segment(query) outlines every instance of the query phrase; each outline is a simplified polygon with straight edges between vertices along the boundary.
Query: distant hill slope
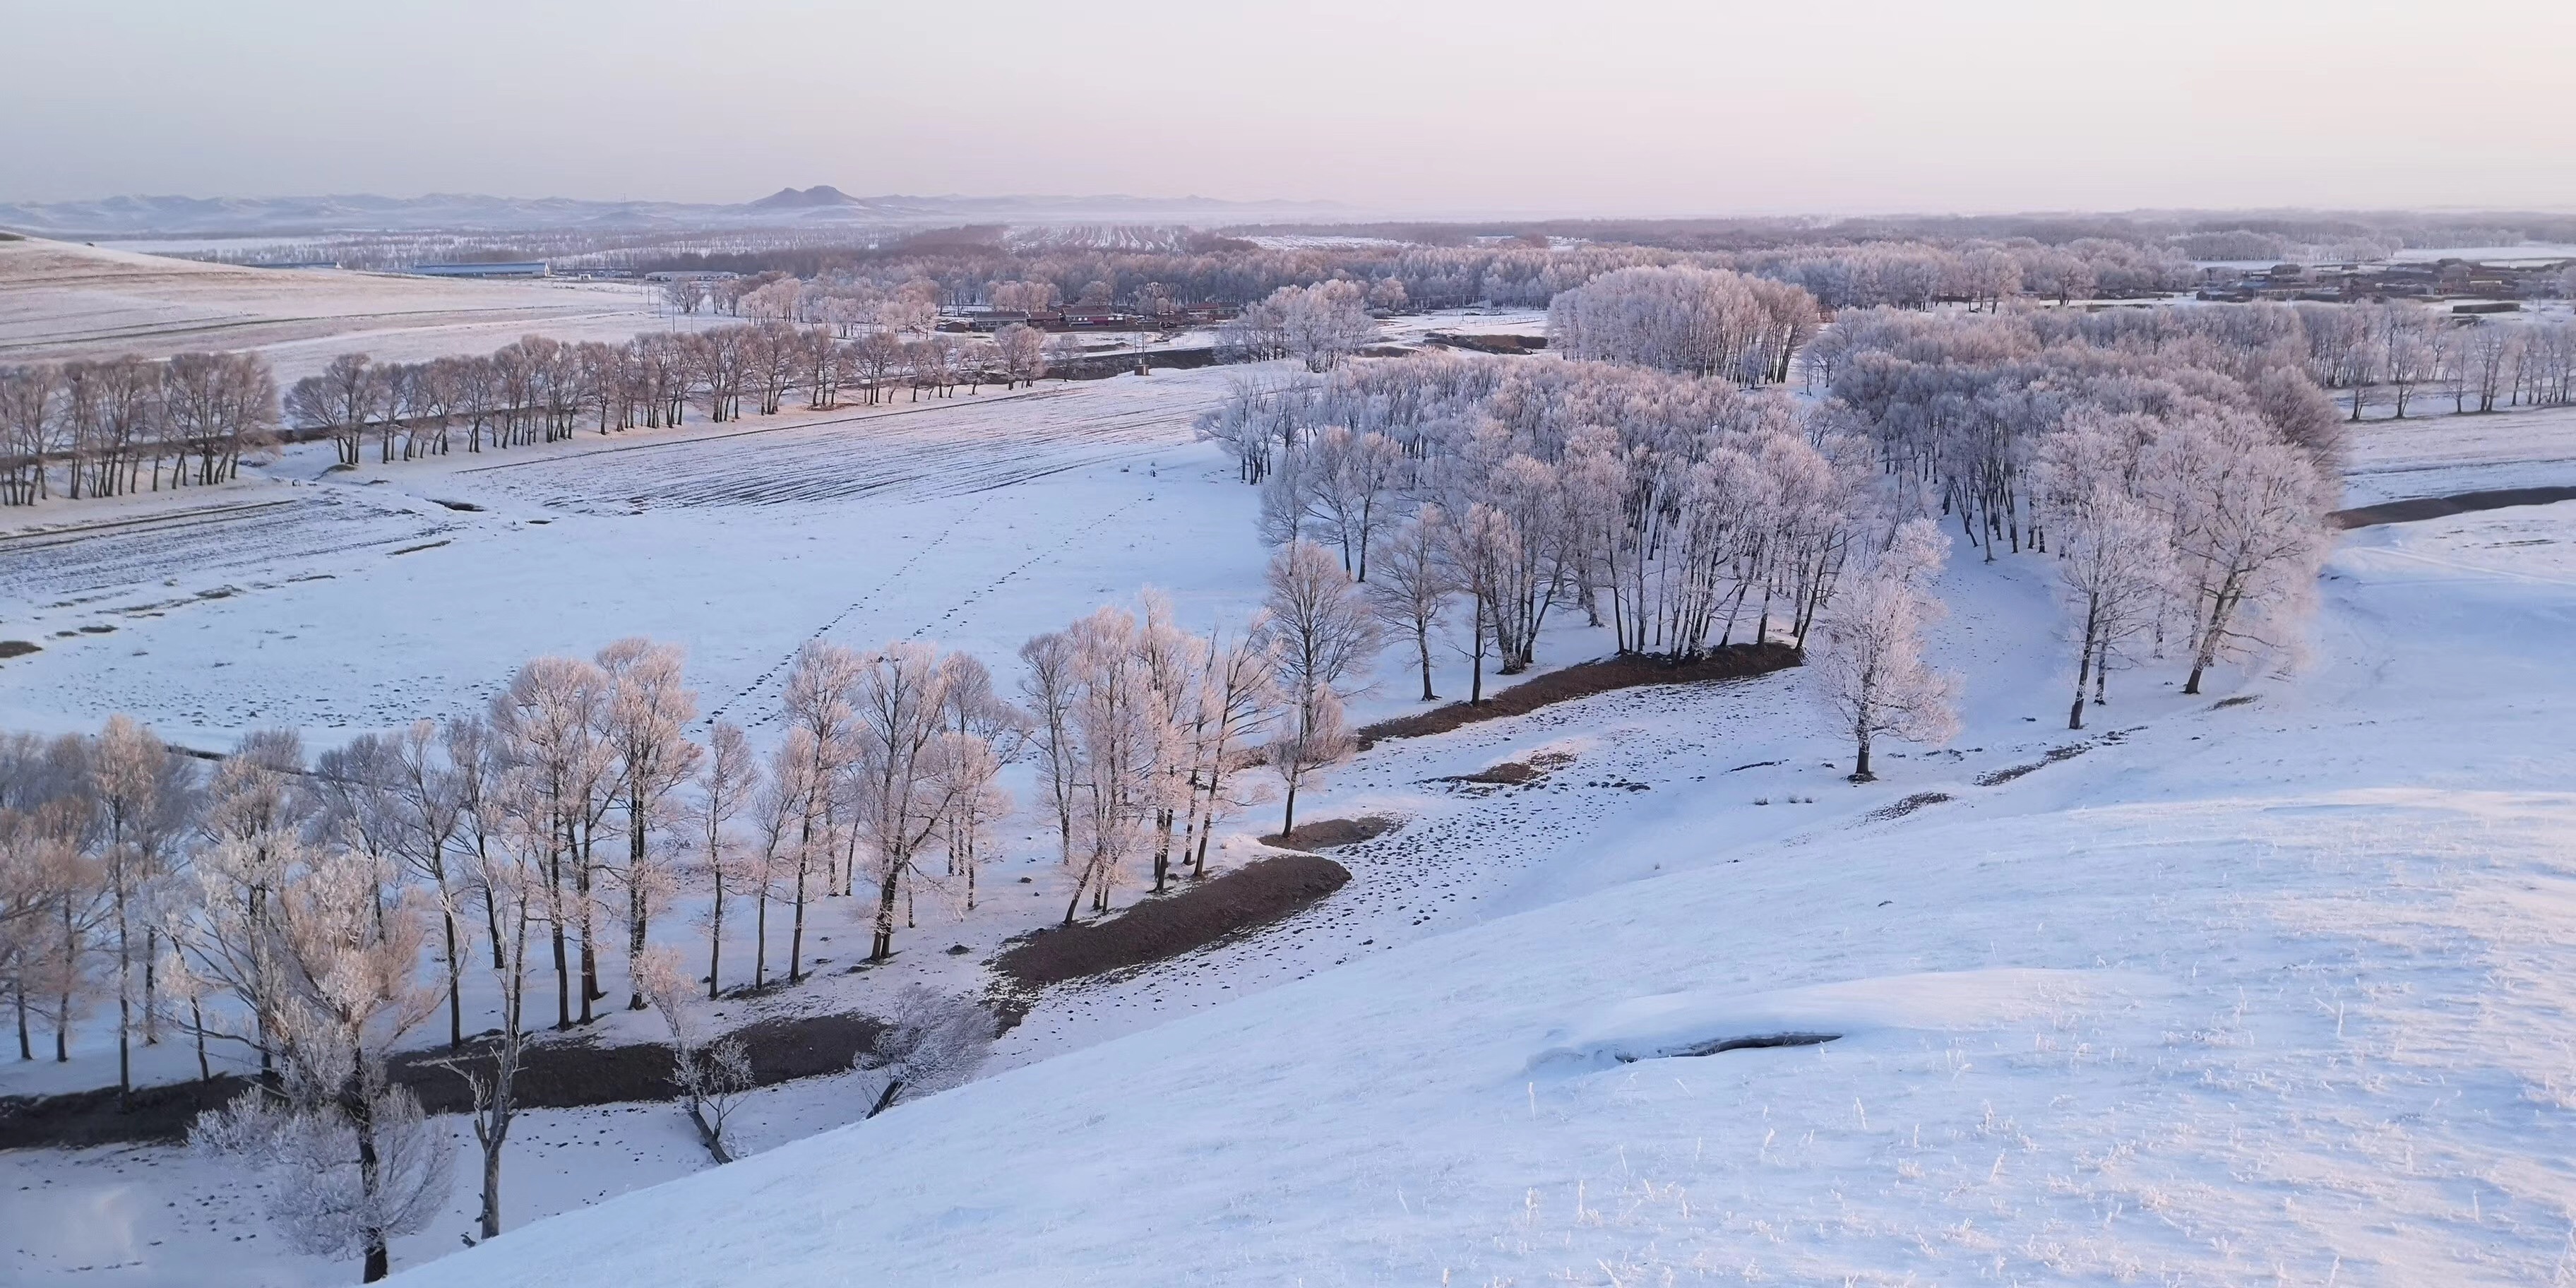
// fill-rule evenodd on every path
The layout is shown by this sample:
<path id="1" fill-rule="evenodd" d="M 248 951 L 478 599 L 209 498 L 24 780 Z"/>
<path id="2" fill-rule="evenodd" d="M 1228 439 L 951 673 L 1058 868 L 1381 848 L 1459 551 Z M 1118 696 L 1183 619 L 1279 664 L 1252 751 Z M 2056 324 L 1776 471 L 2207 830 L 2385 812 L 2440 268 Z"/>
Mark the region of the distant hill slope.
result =
<path id="1" fill-rule="evenodd" d="M 1233 202 L 1201 197 L 1158 198 L 1121 195 L 890 196 L 854 197 L 826 184 L 806 189 L 787 188 L 755 201 L 730 204 L 497 197 L 462 193 L 395 197 L 360 194 L 265 198 L 202 198 L 179 196 L 121 196 L 89 201 L 0 204 L 0 228 L 57 237 L 92 238 L 230 234 L 299 235 L 352 232 L 502 231 L 565 228 L 657 228 L 798 226 L 815 220 L 908 223 L 950 220 L 1220 222 L 1329 217 L 1340 208 L 1328 202 Z"/>

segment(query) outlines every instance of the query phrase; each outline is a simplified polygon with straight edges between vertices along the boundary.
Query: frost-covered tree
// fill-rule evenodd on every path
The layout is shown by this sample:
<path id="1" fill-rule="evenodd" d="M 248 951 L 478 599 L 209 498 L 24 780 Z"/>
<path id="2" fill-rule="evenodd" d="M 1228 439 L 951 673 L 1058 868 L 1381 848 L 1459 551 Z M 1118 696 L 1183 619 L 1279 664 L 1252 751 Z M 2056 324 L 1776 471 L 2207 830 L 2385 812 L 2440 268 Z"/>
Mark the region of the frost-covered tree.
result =
<path id="1" fill-rule="evenodd" d="M 998 367 L 1006 382 L 1006 389 L 1023 382 L 1033 385 L 1047 373 L 1044 333 L 1025 324 L 1014 322 L 1000 328 L 995 332 L 994 347 Z"/>
<path id="2" fill-rule="evenodd" d="M 772 784 L 801 787 L 794 843 L 788 853 L 793 875 L 793 910 L 788 977 L 791 983 L 802 980 L 802 949 L 810 879 L 819 866 L 829 888 L 848 893 L 854 874 L 842 844 L 856 845 L 855 821 L 842 801 L 843 775 L 860 756 L 855 724 L 859 685 L 869 661 L 851 649 L 816 640 L 803 647 L 792 665 L 784 693 L 784 708 L 792 736 L 782 747 L 794 747 L 803 761 L 792 769 L 783 764 L 773 770 Z M 836 863 L 842 865 L 837 882 L 832 879 Z"/>
<path id="3" fill-rule="evenodd" d="M 1295 542 L 1274 554 L 1265 575 L 1264 636 L 1276 655 L 1281 684 L 1291 704 L 1300 733 L 1312 725 L 1319 701 L 1347 681 L 1364 679 L 1383 641 L 1382 629 L 1361 591 L 1330 552 L 1310 542 Z"/>
<path id="4" fill-rule="evenodd" d="M 2249 417 L 2206 415 L 2167 426 L 2149 447 L 2141 467 L 2171 517 L 2179 585 L 2188 587 L 2193 661 L 2183 692 L 2197 695 L 2206 670 L 2220 661 L 2288 643 L 2288 627 L 2303 619 L 2313 601 L 2315 572 L 2327 544 L 2321 517 L 2330 507 L 2331 488 L 2304 454 L 2269 438 Z"/>
<path id="5" fill-rule="evenodd" d="M 458 927 L 458 910 L 462 902 L 450 869 L 453 847 L 466 828 L 461 774 L 444 759 L 449 747 L 434 721 L 416 720 L 394 737 L 388 803 L 396 819 L 391 850 L 411 873 L 426 883 L 441 920 L 440 967 L 445 978 L 451 1049 L 463 1045 L 462 993 L 462 939 Z"/>
<path id="6" fill-rule="evenodd" d="M 608 688 L 598 710 L 602 722 L 598 734 L 612 758 L 608 782 L 626 819 L 627 861 L 619 877 L 626 890 L 629 974 L 645 952 L 651 908 L 666 895 L 670 877 L 652 840 L 653 831 L 670 809 L 672 793 L 695 773 L 703 752 L 684 732 L 697 715 L 696 694 L 685 685 L 682 652 L 677 646 L 629 637 L 605 646 L 595 659 Z M 629 1009 L 640 1010 L 647 1004 L 643 987 L 631 980 Z"/>
<path id="7" fill-rule="evenodd" d="M 864 1063 L 885 1079 L 865 1118 L 872 1118 L 905 1098 L 915 1099 L 969 1080 L 988 1054 L 997 1026 L 991 1014 L 971 1000 L 937 993 L 922 985 L 912 983 L 899 992 L 886 1025 Z"/>
<path id="8" fill-rule="evenodd" d="M 298 1249 L 317 1255 L 362 1255 L 366 1282 L 387 1276 L 390 1239 L 419 1230 L 442 1209 L 452 1185 L 453 1152 L 443 1132 L 424 1120 L 416 1098 L 388 1078 L 386 1057 L 404 1033 L 438 1009 L 439 993 L 415 981 L 425 938 L 423 902 L 411 892 L 388 895 L 390 870 L 383 859 L 334 845 L 288 852 L 287 879 L 275 898 L 272 994 L 266 1003 L 278 1017 L 285 1078 L 277 1088 L 254 1087 L 224 1110 L 200 1120 L 191 1137 L 200 1148 L 245 1159 L 270 1177 L 271 1214 Z"/>
<path id="9" fill-rule="evenodd" d="M 1939 538 L 1923 520 L 1903 527 L 1891 548 L 1844 585 L 1825 624 L 1825 647 L 1814 665 L 1818 692 L 1839 723 L 1855 740 L 1854 782 L 1874 781 L 1870 760 L 1874 740 L 1885 735 L 1934 746 L 1956 734 L 1958 681 L 1954 675 L 1933 668 L 1924 657 L 1924 628 L 1939 617 L 1942 607 L 1924 585 L 1943 557 Z"/>
<path id="10" fill-rule="evenodd" d="M 1234 638 L 1212 638 L 1203 651 L 1204 667 L 1196 685 L 1196 709 L 1190 728 L 1194 820 L 1184 836 L 1196 835 L 1190 858 L 1192 880 L 1202 879 L 1213 831 L 1237 810 L 1258 802 L 1257 796 L 1237 790 L 1236 768 L 1252 738 L 1267 730 L 1281 715 L 1275 652 L 1265 629 L 1265 619 L 1257 613 Z"/>
<path id="11" fill-rule="evenodd" d="M 747 1046 L 737 1035 L 714 1036 L 706 1032 L 705 1017 L 692 1006 L 693 993 L 677 956 L 662 948 L 650 951 L 637 969 L 645 992 L 665 1022 L 674 1061 L 672 1080 L 679 1091 L 682 1106 L 715 1164 L 733 1162 L 728 1132 L 730 1118 L 755 1083 Z"/>
<path id="12" fill-rule="evenodd" d="M 2074 423 L 2041 445 L 2047 530 L 2054 547 L 2058 577 L 2073 604 L 2078 651 L 2069 729 L 2081 729 L 2087 682 L 2105 690 L 2111 658 L 2125 641 L 2156 626 L 2173 593 L 2175 573 L 2170 522 L 2149 501 L 2132 494 L 2139 442 L 2140 418 Z"/>
<path id="13" fill-rule="evenodd" d="M 575 1024 L 572 945 L 578 944 L 580 993 L 578 1022 L 589 1023 L 592 1003 L 605 995 L 597 988 L 591 839 L 610 794 L 602 790 L 613 767 L 613 750 L 597 736 L 609 690 L 608 678 L 593 664 L 576 659 L 546 656 L 522 665 L 505 691 L 493 698 L 489 720 L 495 757 L 514 781 L 500 800 L 527 815 L 521 828 L 542 841 L 550 944 L 557 983 L 558 1029 Z"/>
<path id="14" fill-rule="evenodd" d="M 492 1238 L 502 1230 L 502 1176 L 506 1146 L 519 1109 L 516 1080 L 523 1066 L 529 1032 L 524 1009 L 535 927 L 550 907 L 544 865 L 552 849 L 551 838 L 529 828 L 542 822 L 541 810 L 496 810 L 499 834 L 485 840 L 470 858 L 473 882 L 491 919 L 494 943 L 488 972 L 499 1002 L 499 1022 L 492 1037 L 477 1050 L 457 1053 L 438 1063 L 465 1081 L 471 1098 L 470 1121 L 481 1155 L 479 1237 Z M 518 790 L 523 784 L 504 784 L 500 790 Z"/>
<path id="15" fill-rule="evenodd" d="M 1160 759 L 1173 749 L 1150 684 L 1137 618 L 1125 609 L 1107 605 L 1075 623 L 1066 633 L 1073 662 L 1069 731 L 1079 749 L 1079 775 L 1075 781 L 1075 873 L 1065 921 L 1070 924 L 1087 893 L 1096 912 L 1107 912 L 1113 890 L 1125 880 L 1127 862 L 1141 849 L 1165 782 Z"/>
<path id="16" fill-rule="evenodd" d="M 749 877 L 745 846 L 733 829 L 733 822 L 751 802 L 760 785 L 760 766 L 740 725 L 718 720 L 710 731 L 706 752 L 697 774 L 695 796 L 686 804 L 693 842 L 706 865 L 710 905 L 707 920 L 709 944 L 707 995 L 711 1001 L 720 994 L 723 929 L 727 895 L 741 893 Z"/>
<path id="17" fill-rule="evenodd" d="M 978 736 L 945 732 L 946 687 L 949 677 L 933 647 L 908 641 L 891 643 L 864 659 L 853 686 L 851 732 L 854 753 L 849 766 L 857 831 L 877 898 L 869 961 L 883 961 L 891 956 L 897 899 L 915 876 L 920 849 L 953 819 L 951 791 L 963 789 L 974 776 L 944 772 L 952 760 L 970 755 Z M 961 744 L 942 745 L 947 737 Z"/>
<path id="18" fill-rule="evenodd" d="M 1024 667 L 1021 690 L 1031 725 L 1031 746 L 1035 754 L 1040 796 L 1057 822 L 1060 863 L 1069 869 L 1073 863 L 1073 836 L 1079 784 L 1083 775 L 1082 745 L 1074 717 L 1080 693 L 1077 653 L 1067 633 L 1047 632 L 1028 640 L 1018 651 Z"/>
<path id="19" fill-rule="evenodd" d="M 1435 701 L 1430 650 L 1457 588 L 1443 553 L 1447 541 L 1445 512 L 1435 505 L 1424 507 L 1389 533 L 1379 544 L 1377 579 L 1368 583 L 1367 594 L 1371 608 L 1387 631 L 1411 641 L 1418 658 L 1423 702 Z"/>
<path id="20" fill-rule="evenodd" d="M 89 755 L 89 795 L 95 803 L 95 839 L 108 900 L 117 995 L 118 1082 L 120 1093 L 131 1090 L 131 1046 L 139 1028 L 150 1039 L 148 1018 L 157 1010 L 151 976 L 158 957 L 157 920 L 151 915 L 158 885 L 168 875 L 172 845 L 190 786 L 183 767 L 155 734 L 123 714 L 111 716 Z"/>

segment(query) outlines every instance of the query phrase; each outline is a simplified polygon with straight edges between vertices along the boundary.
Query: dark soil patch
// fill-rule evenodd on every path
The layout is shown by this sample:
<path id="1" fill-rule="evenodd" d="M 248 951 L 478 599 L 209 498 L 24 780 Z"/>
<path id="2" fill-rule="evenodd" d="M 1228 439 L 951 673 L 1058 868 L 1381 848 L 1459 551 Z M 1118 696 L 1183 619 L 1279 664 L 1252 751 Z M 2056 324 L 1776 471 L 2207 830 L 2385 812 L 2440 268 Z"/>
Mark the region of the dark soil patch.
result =
<path id="1" fill-rule="evenodd" d="M 0 1148 L 82 1147 L 129 1142 L 175 1143 L 182 1140 L 198 1114 L 224 1105 L 250 1086 L 248 1079 L 225 1074 L 210 1080 L 137 1088 L 121 1110 L 114 1087 L 52 1096 L 0 1098 Z M 515 1091 L 523 1108 L 562 1108 L 675 1098 L 670 1047 L 660 1043 L 609 1045 L 576 1039 L 533 1043 L 524 1052 Z M 862 1015 L 825 1015 L 759 1021 L 734 1031 L 748 1046 L 755 1080 L 762 1085 L 844 1071 L 872 1047 L 884 1024 Z M 472 1107 L 466 1080 L 437 1063 L 451 1054 L 441 1048 L 404 1052 L 392 1061 L 393 1080 L 411 1089 L 429 1112 L 465 1112 Z M 469 1040 L 460 1058 L 470 1067 L 490 1068 L 493 1044 L 489 1035 Z"/>
<path id="2" fill-rule="evenodd" d="M 1728 1038 L 1695 1044 L 1663 1053 L 1666 1057 L 1703 1057 L 1729 1051 L 1747 1049 L 1767 1049 L 1818 1045 L 1840 1039 L 1841 1034 L 1802 1032 L 1785 1033 Z M 1618 1058 L 1621 1063 L 1634 1063 L 1635 1057 L 1621 1054 Z"/>
<path id="3" fill-rule="evenodd" d="M 1542 781 L 1553 772 L 1575 762 L 1574 755 L 1560 752 L 1541 752 L 1523 761 L 1503 761 L 1473 773 L 1436 778 L 1428 781 L 1466 789 L 1470 795 L 1487 794 L 1482 789 L 1528 785 Z"/>
<path id="4" fill-rule="evenodd" d="M 1260 837 L 1261 844 L 1277 847 L 1302 850 L 1314 850 L 1358 843 L 1387 833 L 1400 826 L 1401 820 L 1391 816 L 1374 815 L 1353 819 L 1325 819 L 1299 826 L 1291 832 Z"/>
<path id="5" fill-rule="evenodd" d="M 1481 353 L 1518 356 L 1533 353 L 1546 349 L 1548 337 L 1513 334 L 1465 334 L 1450 332 L 1432 332 L 1425 335 L 1426 343 L 1437 346 L 1462 349 Z"/>
<path id="6" fill-rule="evenodd" d="M 1872 821 L 1882 821 L 1902 817 L 1930 805 L 1946 802 L 1952 799 L 1948 794 L 1937 792 L 1925 792 L 1912 795 L 1894 803 L 1869 812 L 1863 818 Z"/>
<path id="7" fill-rule="evenodd" d="M 1347 869 L 1318 855 L 1292 854 L 1263 859 L 1168 895 L 1150 899 L 1112 918 L 1072 926 L 1043 929 L 1013 943 L 995 958 L 994 969 L 1011 983 L 1031 989 L 1151 963 L 1204 947 L 1280 919 L 1336 891 L 1351 879 Z"/>
<path id="8" fill-rule="evenodd" d="M 432 498 L 434 503 L 453 511 L 464 512 L 481 512 L 483 507 L 475 503 L 463 501 Z"/>
<path id="9" fill-rule="evenodd" d="M 1715 650 L 1691 662 L 1676 665 L 1664 658 L 1635 654 L 1569 666 L 1497 692 L 1480 704 L 1452 703 L 1429 711 L 1368 725 L 1357 732 L 1363 747 L 1385 739 L 1446 733 L 1470 723 L 1526 714 L 1545 706 L 1613 690 L 1651 685 L 1682 684 L 1748 678 L 1799 665 L 1800 654 L 1788 645 L 1775 642 L 1758 645 L 1737 645 Z"/>
<path id="10" fill-rule="evenodd" d="M 18 640 L 0 640 L 0 659 L 29 655 L 41 651 L 40 646 L 30 641 Z"/>
<path id="11" fill-rule="evenodd" d="M 2260 695 L 2252 695 L 2238 695 L 2223 699 L 2212 705 L 2212 710 L 2222 710 L 2247 705 L 2256 701 Z"/>
<path id="12" fill-rule="evenodd" d="M 2576 499 L 2576 486 L 2547 486 L 2468 492 L 2437 497 L 2409 499 L 2336 511 L 2329 517 L 2342 529 L 2426 520 L 2477 511 L 2518 506 L 2543 505 Z"/>
<path id="13" fill-rule="evenodd" d="M 2008 783 L 2048 765 L 2061 762 L 2090 751 L 2091 744 L 2075 744 L 2052 749 L 2037 761 L 1993 771 L 1979 776 L 1974 780 L 1977 786 L 1990 787 Z"/>

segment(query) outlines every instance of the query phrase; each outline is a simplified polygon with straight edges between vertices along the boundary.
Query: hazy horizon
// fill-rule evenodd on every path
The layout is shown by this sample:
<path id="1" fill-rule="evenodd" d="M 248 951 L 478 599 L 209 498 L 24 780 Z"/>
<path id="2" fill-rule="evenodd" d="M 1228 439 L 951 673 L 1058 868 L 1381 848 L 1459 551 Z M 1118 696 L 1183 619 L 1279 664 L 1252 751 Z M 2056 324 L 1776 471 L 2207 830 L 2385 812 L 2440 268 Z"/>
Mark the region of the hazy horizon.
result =
<path id="1" fill-rule="evenodd" d="M 2576 206 L 2564 84 L 2576 7 L 2512 0 L 2458 5 L 2431 24 L 2392 4 L 2296 0 L 2259 9 L 2195 0 L 2117 15 L 2018 0 L 1932 10 L 1880 0 L 1847 0 L 1818 13 L 1748 5 L 1630 4 L 1577 17 L 1523 0 L 1377 9 L 1339 2 L 1268 14 L 1156 4 L 1120 14 L 909 7 L 808 14 L 785 0 L 746 0 L 717 20 L 678 0 L 644 0 L 609 11 L 569 2 L 343 9 L 301 0 L 259 0 L 215 10 L 156 0 L 115 0 L 13 15 L 19 51 L 0 111 L 49 126 L 0 140 L 0 201 L 66 201 L 145 193 L 246 197 L 359 192 L 743 202 L 787 184 L 876 193 L 1028 193 L 1331 202 L 1379 216 L 1688 216 L 2228 208 L 2562 209 Z"/>

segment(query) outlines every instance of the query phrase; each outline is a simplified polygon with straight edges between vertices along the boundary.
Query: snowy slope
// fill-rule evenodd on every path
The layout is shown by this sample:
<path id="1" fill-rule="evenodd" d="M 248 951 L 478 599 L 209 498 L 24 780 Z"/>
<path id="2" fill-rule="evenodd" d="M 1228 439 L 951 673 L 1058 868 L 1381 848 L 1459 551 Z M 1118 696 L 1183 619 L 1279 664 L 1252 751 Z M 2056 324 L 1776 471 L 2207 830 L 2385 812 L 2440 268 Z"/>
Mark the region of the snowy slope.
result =
<path id="1" fill-rule="evenodd" d="M 2576 1189 L 2576 1059 L 2571 1059 L 2576 853 L 2562 644 L 2576 618 L 2576 505 L 2361 533 L 2331 565 L 2315 663 L 2294 682 L 2266 676 L 2234 707 L 2158 692 L 2111 709 L 2128 738 L 1986 789 L 1922 760 L 1895 776 L 1959 797 L 1894 819 L 1825 818 L 1778 842 L 1760 836 L 1744 789 L 1630 793 L 1659 807 L 1527 844 L 1631 874 L 1653 852 L 1665 871 L 1436 936 L 1005 1074 L 730 1166 L 534 1226 L 410 1273 L 404 1283 L 1030 1283 L 1697 1282 L 2547 1282 L 2563 1268 Z M 1674 1048 L 1791 1030 L 1844 1035 L 1824 1045 L 1659 1057 Z M 1963 744 L 1997 731 L 2009 699 L 1988 700 Z M 2024 702 L 2053 710 L 2055 682 Z"/>

